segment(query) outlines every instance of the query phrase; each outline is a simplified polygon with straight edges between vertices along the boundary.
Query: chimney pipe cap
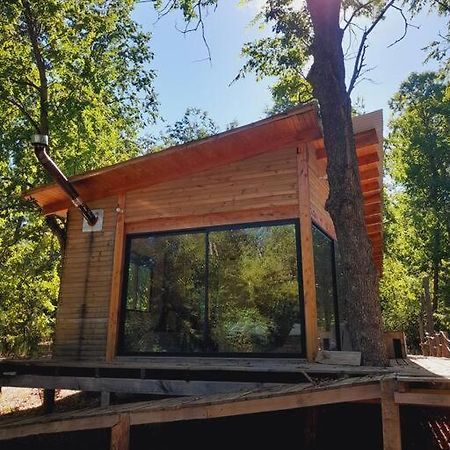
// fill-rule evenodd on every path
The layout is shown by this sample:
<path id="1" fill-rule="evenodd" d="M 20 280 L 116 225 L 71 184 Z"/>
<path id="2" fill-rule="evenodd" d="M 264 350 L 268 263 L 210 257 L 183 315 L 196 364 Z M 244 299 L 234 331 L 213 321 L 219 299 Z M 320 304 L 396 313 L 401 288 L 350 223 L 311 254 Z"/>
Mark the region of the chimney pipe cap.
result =
<path id="1" fill-rule="evenodd" d="M 48 146 L 48 135 L 35 134 L 33 135 L 32 136 L 31 141 L 33 145 L 41 145 Z"/>

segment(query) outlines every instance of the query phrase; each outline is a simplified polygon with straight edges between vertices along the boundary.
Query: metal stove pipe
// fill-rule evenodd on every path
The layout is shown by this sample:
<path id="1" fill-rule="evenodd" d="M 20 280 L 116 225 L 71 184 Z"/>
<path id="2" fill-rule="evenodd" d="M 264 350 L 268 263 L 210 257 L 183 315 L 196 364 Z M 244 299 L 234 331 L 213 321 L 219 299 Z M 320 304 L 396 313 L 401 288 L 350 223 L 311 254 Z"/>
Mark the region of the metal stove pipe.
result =
<path id="1" fill-rule="evenodd" d="M 39 161 L 45 169 L 51 176 L 56 183 L 60 186 L 73 203 L 79 210 L 90 226 L 94 226 L 97 221 L 97 217 L 88 206 L 81 198 L 78 192 L 72 184 L 62 172 L 47 153 L 48 145 L 48 135 L 41 135 L 37 134 L 32 136 L 32 144 L 34 148 L 36 156 Z"/>

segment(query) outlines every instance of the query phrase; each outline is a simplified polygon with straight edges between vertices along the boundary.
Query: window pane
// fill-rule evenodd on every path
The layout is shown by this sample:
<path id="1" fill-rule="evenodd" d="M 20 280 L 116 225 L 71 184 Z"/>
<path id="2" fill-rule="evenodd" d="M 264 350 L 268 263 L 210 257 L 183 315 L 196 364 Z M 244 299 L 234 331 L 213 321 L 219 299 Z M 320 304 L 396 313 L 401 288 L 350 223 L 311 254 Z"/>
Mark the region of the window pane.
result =
<path id="1" fill-rule="evenodd" d="M 286 353 L 290 352 L 301 353 L 301 329 L 295 224 L 217 231 L 209 232 L 209 317 L 210 339 L 209 346 L 212 351 L 219 352 L 259 353 L 264 352 Z"/>
<path id="2" fill-rule="evenodd" d="M 320 349 L 327 350 L 337 350 L 335 308 L 335 292 L 333 276 L 333 254 L 332 241 L 313 225 L 314 265 L 315 263 L 316 290 L 318 328 L 320 343 Z"/>
<path id="3" fill-rule="evenodd" d="M 126 290 L 123 342 L 123 351 L 128 352 L 194 352 L 203 351 L 203 340 L 205 288 L 205 236 L 201 234 L 186 234 L 184 235 L 152 236 L 141 238 L 133 238 L 130 243 Z"/>

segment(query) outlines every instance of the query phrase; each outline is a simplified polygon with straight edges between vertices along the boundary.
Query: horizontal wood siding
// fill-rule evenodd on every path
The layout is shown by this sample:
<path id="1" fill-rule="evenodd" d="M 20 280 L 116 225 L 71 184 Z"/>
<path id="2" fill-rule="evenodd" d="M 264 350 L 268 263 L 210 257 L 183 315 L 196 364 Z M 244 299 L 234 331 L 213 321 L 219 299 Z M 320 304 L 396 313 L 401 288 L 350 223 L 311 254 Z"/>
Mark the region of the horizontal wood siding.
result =
<path id="1" fill-rule="evenodd" d="M 87 233 L 82 233 L 82 215 L 74 208 L 69 209 L 68 222 L 68 237 L 63 267 L 55 333 L 54 356 L 59 358 L 82 359 L 104 359 L 106 348 L 106 340 L 110 294 L 112 274 L 112 267 L 117 199 L 112 197 L 89 203 L 91 208 L 104 210 L 103 230 L 99 232 Z"/>
<path id="2" fill-rule="evenodd" d="M 298 196 L 296 148 L 264 154 L 180 179 L 125 193 L 125 230 L 146 231 L 173 228 L 185 228 L 187 224 L 219 224 L 230 219 L 238 223 L 243 221 L 274 220 L 298 217 Z M 107 330 L 112 281 L 117 198 L 110 198 L 90 203 L 91 208 L 103 208 L 105 213 L 103 231 L 98 233 L 81 233 L 82 219 L 77 210 L 71 209 L 69 214 L 68 241 L 63 271 L 55 337 L 55 356 L 59 358 L 104 359 L 106 354 Z"/>
<path id="3" fill-rule="evenodd" d="M 311 215 L 312 221 L 318 225 L 329 235 L 333 238 L 335 238 L 335 230 L 331 218 L 325 209 L 325 205 L 329 192 L 329 188 L 326 173 L 326 164 L 325 160 L 318 160 L 316 156 L 316 152 L 311 152 L 309 160 L 310 199 Z"/>
<path id="4" fill-rule="evenodd" d="M 264 154 L 215 169 L 206 171 L 178 180 L 169 182 L 143 189 L 128 192 L 126 196 L 125 220 L 127 224 L 162 218 L 200 216 L 238 211 L 247 211 L 253 209 L 274 208 L 297 204 L 296 150 L 294 148 L 276 152 Z"/>

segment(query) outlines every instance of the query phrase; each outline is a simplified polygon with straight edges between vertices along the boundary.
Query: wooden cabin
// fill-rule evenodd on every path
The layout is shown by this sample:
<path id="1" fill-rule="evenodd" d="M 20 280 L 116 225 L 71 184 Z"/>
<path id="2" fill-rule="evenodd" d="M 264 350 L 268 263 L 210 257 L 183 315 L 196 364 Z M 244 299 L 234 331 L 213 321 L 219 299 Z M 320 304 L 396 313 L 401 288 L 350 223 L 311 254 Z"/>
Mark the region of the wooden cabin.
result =
<path id="1" fill-rule="evenodd" d="M 13 420 L 0 424 L 0 442 L 22 438 L 36 449 L 36 435 L 79 431 L 97 433 L 83 436 L 83 446 L 128 450 L 137 446 L 139 440 L 156 448 L 178 448 L 181 438 L 185 444 L 192 434 L 196 446 L 210 447 L 213 440 L 233 444 L 241 428 L 255 445 L 266 445 L 272 437 L 291 436 L 306 448 L 361 448 L 361 441 L 369 449 L 401 450 L 402 443 L 433 442 L 419 448 L 447 448 L 450 441 L 447 424 L 450 401 L 450 366 L 443 358 L 407 357 L 393 360 L 390 367 L 367 367 L 333 362 L 319 357 L 350 355 L 346 352 L 321 352 L 315 361 L 317 351 L 349 349 L 344 300 L 339 290 L 340 272 L 338 247 L 332 222 L 324 207 L 328 192 L 325 154 L 318 110 L 314 103 L 218 135 L 73 177 L 71 182 L 99 218 L 94 226 L 89 225 L 57 185 L 43 186 L 27 194 L 40 204 L 44 213 L 67 216 L 68 226 L 52 360 L 0 360 L 0 386 L 44 387 L 44 410 L 51 411 L 56 388 L 101 392 L 101 407 Z M 382 158 L 382 112 L 378 111 L 353 118 L 366 222 L 376 264 L 380 269 L 382 261 L 381 194 Z M 117 405 L 110 405 L 110 392 L 181 397 Z M 57 435 L 56 447 L 76 442 L 72 433 L 64 441 Z M 98 444 L 99 429 L 110 429 L 102 443 Z"/>
<path id="2" fill-rule="evenodd" d="M 315 358 L 318 350 L 350 349 L 342 299 L 339 293 L 339 257 L 333 224 L 324 206 L 328 193 L 326 158 L 317 106 L 313 103 L 284 113 L 201 140 L 152 153 L 70 178 L 81 196 L 100 218 L 91 228 L 57 185 L 40 187 L 28 193 L 41 207 L 44 214 L 55 214 L 67 217 L 68 229 L 55 331 L 53 356 L 57 359 L 104 361 L 154 356 L 285 357 Z M 378 111 L 353 118 L 367 229 L 373 245 L 373 257 L 379 268 L 382 263 L 382 111 Z"/>

